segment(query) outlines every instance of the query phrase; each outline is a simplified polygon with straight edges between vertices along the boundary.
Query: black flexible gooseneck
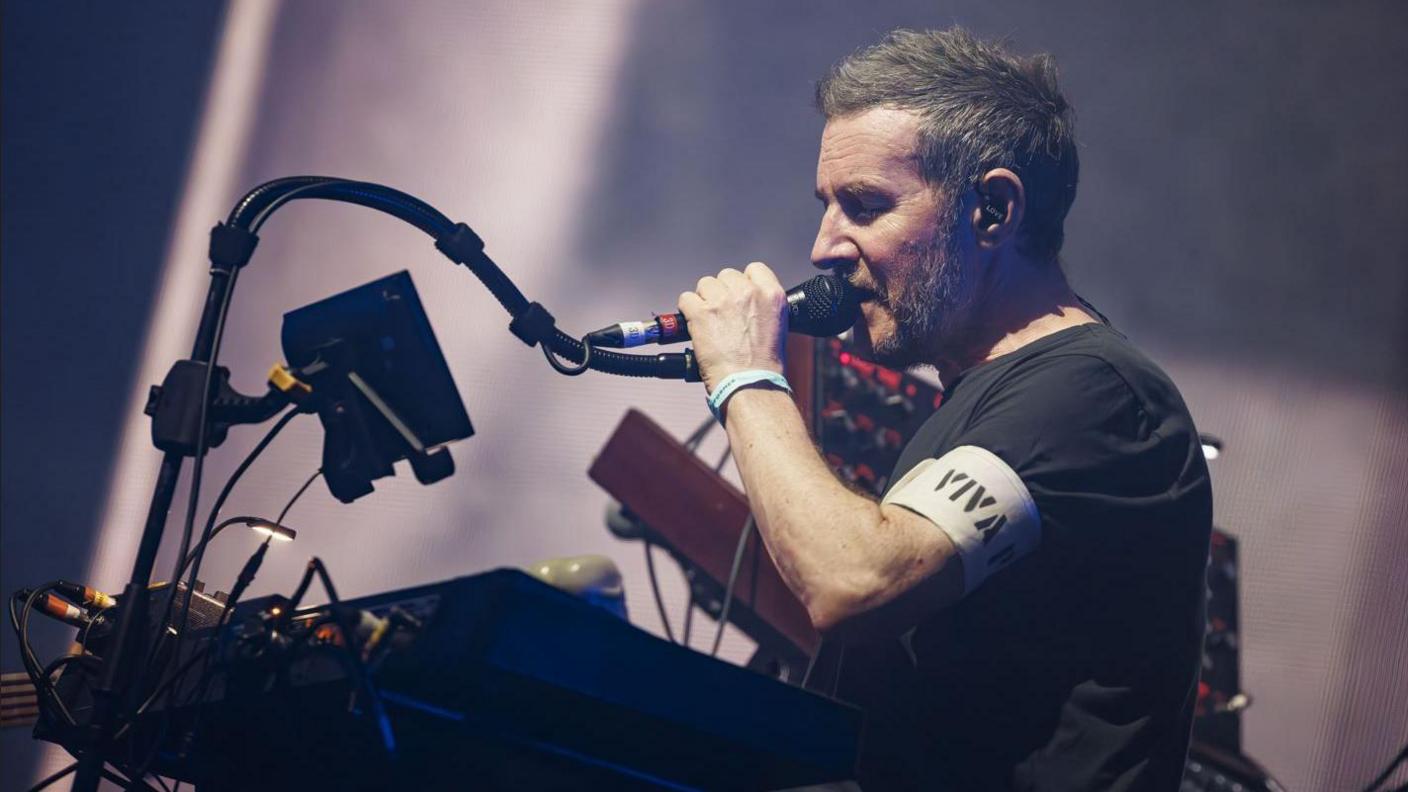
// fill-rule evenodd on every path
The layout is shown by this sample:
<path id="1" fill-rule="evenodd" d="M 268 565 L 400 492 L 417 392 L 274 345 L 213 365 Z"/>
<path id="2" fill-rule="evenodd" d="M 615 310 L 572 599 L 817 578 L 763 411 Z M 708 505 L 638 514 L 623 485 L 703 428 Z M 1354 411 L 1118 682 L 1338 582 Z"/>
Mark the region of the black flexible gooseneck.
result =
<path id="1" fill-rule="evenodd" d="M 353 203 L 391 214 L 419 228 L 434 239 L 436 248 L 456 263 L 465 265 L 488 289 L 511 316 L 510 331 L 530 346 L 541 344 L 547 350 L 576 364 L 586 362 L 590 369 L 616 375 L 697 381 L 698 375 L 692 352 L 652 355 L 632 355 L 594 348 L 588 351 L 581 341 L 557 328 L 551 314 L 537 302 L 530 302 L 495 262 L 485 254 L 483 242 L 465 223 L 454 223 L 433 207 L 405 193 L 378 184 L 312 176 L 278 179 L 256 187 L 241 200 L 232 211 L 224 226 L 254 235 L 275 210 L 293 200 L 315 198 Z"/>
<path id="2" fill-rule="evenodd" d="M 220 443 L 229 424 L 266 421 L 287 403 L 274 390 L 263 399 L 231 395 L 215 364 L 220 333 L 239 271 L 248 263 L 258 242 L 257 232 L 276 210 L 294 200 L 315 198 L 357 204 L 389 214 L 419 228 L 434 239 L 436 248 L 456 263 L 465 265 L 489 290 L 511 316 L 510 331 L 529 346 L 540 345 L 556 370 L 569 375 L 590 369 L 623 376 L 698 380 L 698 368 L 691 351 L 653 355 L 632 355 L 591 348 L 557 328 L 553 317 L 541 304 L 529 301 L 507 275 L 485 254 L 482 240 L 464 223 L 454 223 L 430 205 L 403 192 L 372 183 L 317 176 L 295 176 L 267 182 L 244 194 L 225 222 L 212 228 L 209 252 L 211 280 L 190 358 L 177 363 L 147 409 L 154 419 L 154 440 L 164 453 L 129 583 L 123 588 L 123 607 L 101 679 L 94 691 L 92 718 L 78 733 L 79 759 L 74 789 L 84 792 L 96 790 L 104 772 L 104 757 L 115 728 L 136 706 L 148 640 L 148 587 L 185 456 L 201 460 L 209 448 Z M 578 365 L 563 366 L 554 356 Z"/>

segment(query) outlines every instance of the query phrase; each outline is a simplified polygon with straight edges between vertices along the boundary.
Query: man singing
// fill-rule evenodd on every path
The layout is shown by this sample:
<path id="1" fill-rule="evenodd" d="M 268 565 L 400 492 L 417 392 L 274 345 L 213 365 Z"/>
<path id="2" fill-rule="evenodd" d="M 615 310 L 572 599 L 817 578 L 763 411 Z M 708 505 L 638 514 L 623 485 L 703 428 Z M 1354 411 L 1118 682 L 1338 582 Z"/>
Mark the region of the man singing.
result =
<path id="1" fill-rule="evenodd" d="M 1179 783 L 1190 731 L 1203 627 L 1203 575 L 1211 522 L 1211 490 L 1196 431 L 1180 395 L 1167 376 L 1074 294 L 1061 269 L 1062 224 L 1075 196 L 1078 166 L 1070 111 L 1048 57 L 1021 58 L 958 29 L 935 32 L 900 31 L 840 62 L 818 86 L 817 103 L 826 120 L 816 172 L 816 194 L 824 208 L 811 261 L 848 279 L 865 298 L 854 334 L 867 357 L 890 367 L 935 366 L 946 391 L 943 404 L 908 443 L 879 503 L 840 484 L 818 455 L 783 380 L 784 290 L 766 264 L 724 270 L 680 296 L 711 404 L 724 422 L 762 537 L 784 578 L 830 646 L 845 646 L 836 692 L 867 711 L 859 781 L 865 789 L 1175 790 Z"/>

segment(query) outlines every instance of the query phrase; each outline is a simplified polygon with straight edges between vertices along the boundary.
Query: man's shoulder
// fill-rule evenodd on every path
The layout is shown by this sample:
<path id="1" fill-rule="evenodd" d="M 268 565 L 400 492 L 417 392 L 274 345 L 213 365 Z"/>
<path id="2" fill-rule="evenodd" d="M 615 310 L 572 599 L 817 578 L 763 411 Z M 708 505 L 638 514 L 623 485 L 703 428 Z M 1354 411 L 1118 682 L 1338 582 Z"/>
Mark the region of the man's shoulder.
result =
<path id="1" fill-rule="evenodd" d="M 1033 342 L 1013 353 L 1001 368 L 992 372 L 984 389 L 986 400 L 1015 398 L 1052 408 L 1082 409 L 1102 398 L 1106 403 L 1125 402 L 1156 417 L 1167 413 L 1186 414 L 1187 410 L 1172 380 L 1164 370 L 1121 333 L 1107 325 L 1091 323 L 1072 327 Z"/>
<path id="2" fill-rule="evenodd" d="M 963 430 L 952 435 L 952 443 L 971 443 L 990 450 L 1027 478 L 1054 472 L 1063 476 L 1079 471 L 1125 471 L 1138 459 L 1148 480 L 1165 479 L 1184 468 L 1197 442 L 1193 421 L 1177 389 L 1164 371 L 1118 332 L 1104 325 L 1090 324 L 1065 329 L 1026 346 L 1001 361 L 1001 365 L 958 387 L 964 404 Z"/>
<path id="3" fill-rule="evenodd" d="M 1134 382 L 1148 378 L 1168 381 L 1168 377 L 1162 369 L 1120 332 L 1109 326 L 1098 323 L 1087 323 L 1067 328 L 1036 340 L 1010 354 L 1004 374 L 1009 377 L 1039 376 L 1053 372 L 1078 372 L 1098 376 L 1102 373 L 1109 373 Z"/>
<path id="4" fill-rule="evenodd" d="M 958 445 L 975 445 L 992 452 L 1021 474 L 1049 468 L 1054 460 L 1061 465 L 1124 465 L 1130 452 L 1158 434 L 1171 453 L 1194 446 L 1196 434 L 1185 405 L 1169 377 L 1121 334 L 1105 325 L 1089 324 L 1066 329 L 1035 341 L 1006 356 L 966 373 L 945 396 L 944 404 L 913 437 L 892 474 L 897 479 L 921 459 L 939 456 Z"/>

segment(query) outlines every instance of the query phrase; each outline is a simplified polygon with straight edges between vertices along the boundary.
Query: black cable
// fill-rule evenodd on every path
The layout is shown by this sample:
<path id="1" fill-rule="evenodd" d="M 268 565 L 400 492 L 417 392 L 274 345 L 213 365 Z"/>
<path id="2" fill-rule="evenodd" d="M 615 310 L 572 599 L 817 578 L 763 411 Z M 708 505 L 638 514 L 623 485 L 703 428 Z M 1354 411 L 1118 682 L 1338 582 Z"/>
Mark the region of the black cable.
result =
<path id="1" fill-rule="evenodd" d="M 714 428 L 719 425 L 714 417 L 710 416 L 700 423 L 683 442 L 684 448 L 692 453 L 696 453 L 703 442 Z M 693 585 L 690 586 L 688 603 L 682 628 L 682 644 L 689 647 L 692 633 L 692 622 L 697 602 Z M 721 469 L 730 452 L 726 446 L 723 456 L 714 467 L 716 473 Z M 660 602 L 658 591 L 655 598 Z"/>
<path id="2" fill-rule="evenodd" d="M 214 623 L 212 630 L 212 641 L 218 643 L 224 640 L 223 629 L 236 604 L 253 579 L 272 540 L 271 534 L 260 545 L 246 562 Z M 213 662 L 217 654 L 210 648 L 203 654 L 208 660 L 192 690 L 192 697 L 187 701 L 203 699 L 206 688 L 211 681 L 210 677 L 213 672 Z M 189 669 L 184 667 L 180 673 L 183 674 Z"/>
<path id="3" fill-rule="evenodd" d="M 1374 792 L 1389 779 L 1398 766 L 1408 759 L 1408 744 L 1405 744 L 1398 753 L 1383 770 L 1362 792 Z"/>
<path id="4" fill-rule="evenodd" d="M 121 785 L 126 789 L 139 788 L 148 792 L 157 792 L 140 777 L 129 778 L 120 773 L 110 770 L 105 767 L 101 772 L 104 778 L 108 780 Z"/>
<path id="5" fill-rule="evenodd" d="M 821 653 L 821 648 L 820 644 L 809 659 L 800 684 L 803 689 L 806 689 L 810 681 Z"/>
<path id="6" fill-rule="evenodd" d="M 258 185 L 243 196 L 232 209 L 226 221 L 226 225 L 239 228 L 247 228 L 249 218 L 258 213 L 272 200 L 285 192 L 307 184 L 330 182 L 339 180 L 331 177 L 315 176 L 294 176 L 276 179 Z"/>
<path id="7" fill-rule="evenodd" d="M 82 630 L 79 635 L 77 642 L 84 652 L 87 652 L 87 643 L 90 633 L 94 626 L 102 620 L 103 614 L 99 614 L 90 620 Z"/>
<path id="8" fill-rule="evenodd" d="M 137 765 L 134 753 L 136 746 L 136 740 L 129 741 L 127 748 L 127 763 L 120 768 L 129 777 L 135 779 L 144 779 L 149 773 L 151 767 L 160 754 L 162 746 L 166 740 L 170 730 L 170 718 L 162 718 L 159 722 L 157 730 L 151 741 L 149 749 L 141 762 Z M 131 768 L 136 767 L 135 771 Z"/>
<path id="9" fill-rule="evenodd" d="M 209 411 L 212 384 L 227 318 L 240 268 L 234 268 L 227 273 L 228 281 L 223 292 L 212 343 L 210 359 L 206 362 L 198 418 L 197 441 L 193 463 L 191 482 L 180 547 L 177 556 L 177 569 L 170 579 L 170 592 L 165 601 L 157 634 L 162 635 L 166 632 L 163 628 L 168 622 L 175 598 L 178 594 L 178 583 L 185 559 L 191 548 L 203 469 L 204 458 L 207 452 Z M 190 596 L 188 587 L 185 610 L 188 614 Z M 157 655 L 154 646 L 149 661 Z"/>
<path id="10" fill-rule="evenodd" d="M 306 594 L 315 575 L 319 577 L 329 598 L 333 610 L 340 604 L 340 600 L 323 563 L 318 557 L 312 557 L 308 563 L 303 576 L 286 606 L 285 615 L 285 621 L 292 616 Z"/>
<path id="11" fill-rule="evenodd" d="M 252 525 L 261 522 L 261 518 L 251 515 L 239 515 L 220 522 L 211 529 L 207 538 L 203 539 L 204 544 L 210 543 L 229 526 L 237 524 Z M 201 545 L 198 545 L 186 559 L 185 566 L 190 567 Z"/>
<path id="12" fill-rule="evenodd" d="M 165 682 L 164 686 L 183 676 L 202 658 L 206 661 L 184 704 L 203 701 L 207 690 L 218 669 L 218 644 L 224 640 L 224 626 L 235 605 L 252 580 L 272 539 L 272 534 L 260 546 L 246 563 L 213 626 L 211 642 L 205 651 L 190 658 L 182 668 Z M 330 609 L 335 614 L 340 613 L 340 600 L 328 574 L 319 558 L 311 559 L 295 593 L 286 606 L 285 618 L 290 618 L 308 587 L 315 573 L 320 576 L 331 601 Z M 300 487 L 281 512 L 281 516 L 287 512 L 317 476 L 316 473 Z M 139 714 L 156 701 L 163 687 L 159 687 L 139 709 Z M 351 635 L 350 629 L 340 620 L 339 628 L 346 637 Z M 199 712 L 196 721 L 188 730 L 188 734 L 198 730 Z M 380 708 L 379 696 L 375 705 Z M 179 779 L 175 789 L 180 788 Z"/>
<path id="13" fill-rule="evenodd" d="M 365 694 L 388 756 L 395 756 L 395 737 L 390 721 L 379 693 L 375 688 L 352 643 L 352 636 L 347 636 L 344 641 L 345 646 L 338 646 L 334 644 L 309 644 L 305 647 L 308 651 L 330 653 L 341 660 L 352 679 L 354 687 Z"/>
<path id="14" fill-rule="evenodd" d="M 284 519 L 293 506 L 301 497 L 308 488 L 312 485 L 315 480 L 321 476 L 323 471 L 320 467 L 308 478 L 285 505 L 275 520 L 275 524 L 282 526 Z"/>
<path id="15" fill-rule="evenodd" d="M 77 769 L 79 763 L 75 761 L 66 767 L 46 777 L 30 788 L 29 792 L 39 792 L 72 773 Z M 123 777 L 105 767 L 100 771 L 103 777 L 115 783 L 121 784 L 125 788 L 130 788 L 133 784 L 140 785 L 141 788 L 155 792 L 151 787 L 139 779 L 135 781 Z"/>
<path id="16" fill-rule="evenodd" d="M 710 653 L 711 657 L 716 656 L 720 646 L 734 597 L 734 590 L 748 543 L 753 534 L 756 524 L 752 514 L 750 513 L 742 529 L 735 552 L 725 590 L 725 594 L 716 633 Z"/>
<path id="17" fill-rule="evenodd" d="M 359 204 L 390 214 L 421 229 L 434 238 L 438 248 L 456 263 L 464 264 L 516 320 L 523 319 L 532 305 L 501 269 L 482 252 L 482 245 L 467 226 L 452 223 L 439 211 L 408 194 L 374 183 L 324 177 L 305 176 L 282 179 L 260 185 L 245 195 L 231 213 L 227 225 L 237 228 L 258 230 L 274 211 L 291 201 L 302 198 L 322 198 Z M 549 318 L 547 325 L 533 332 L 541 337 L 521 336 L 531 345 L 540 344 L 555 356 L 582 367 L 622 376 L 677 378 L 697 375 L 691 351 L 653 355 L 633 355 L 604 350 L 589 351 L 582 341 L 553 327 Z M 574 367 L 561 364 L 561 360 L 553 362 L 554 368 L 564 373 L 575 372 Z"/>
<path id="18" fill-rule="evenodd" d="M 1088 309 L 1096 315 L 1102 323 L 1108 327 L 1113 328 L 1113 323 L 1097 308 L 1090 302 L 1080 295 L 1072 292 L 1082 307 Z"/>
<path id="19" fill-rule="evenodd" d="M 45 676 L 30 643 L 28 630 L 30 614 L 38 598 L 57 587 L 57 582 L 51 582 L 30 591 L 26 597 L 24 607 L 17 616 L 14 608 L 15 600 L 20 591 L 11 597 L 10 606 L 10 616 L 20 644 L 23 664 L 36 690 L 37 697 L 43 700 L 58 713 L 69 726 L 77 726 L 76 721 L 67 706 L 54 690 L 50 679 Z"/>
<path id="20" fill-rule="evenodd" d="M 65 666 L 77 662 L 101 663 L 100 659 L 93 655 L 80 654 L 76 655 L 65 655 L 57 658 L 44 668 L 43 674 L 46 679 L 52 679 L 54 673 L 60 670 Z"/>
<path id="21" fill-rule="evenodd" d="M 170 583 L 172 591 L 167 598 L 160 625 L 167 624 L 174 598 L 179 595 L 177 583 L 189 565 L 190 571 L 180 617 L 174 624 L 176 629 L 175 642 L 170 661 L 174 663 L 179 656 L 180 642 L 184 640 L 189 622 L 190 604 L 206 550 L 220 529 L 236 520 L 227 521 L 217 528 L 214 524 L 220 510 L 238 482 L 254 462 L 299 412 L 297 407 L 290 407 L 275 423 L 231 474 L 212 505 L 199 543 L 182 557 L 181 563 Z M 166 629 L 158 629 L 158 645 L 153 648 L 150 663 L 155 663 L 156 658 L 160 656 L 160 645 L 170 634 Z M 183 554 L 187 542 L 183 539 Z M 149 664 L 148 678 L 152 669 Z"/>
<path id="22" fill-rule="evenodd" d="M 208 448 L 209 435 L 208 428 L 211 395 L 210 391 L 226 324 L 239 269 L 228 272 L 229 283 L 225 287 L 214 334 L 210 360 L 206 362 L 197 430 L 197 441 L 193 462 L 192 475 L 184 524 L 181 548 L 178 554 L 178 563 L 182 563 L 190 548 L 198 506 L 204 459 Z M 180 577 L 179 572 L 171 577 L 174 597 L 174 584 Z M 169 617 L 169 603 L 166 610 Z"/>
<path id="23" fill-rule="evenodd" d="M 353 203 L 388 213 L 423 230 L 436 240 L 437 247 L 450 259 L 467 267 L 516 321 L 524 319 L 533 305 L 482 249 L 482 243 L 466 225 L 455 224 L 430 205 L 410 195 L 382 185 L 328 177 L 299 176 L 263 183 L 246 194 L 232 211 L 226 225 L 241 229 L 259 229 L 277 209 L 298 198 L 320 198 Z M 591 350 L 581 341 L 552 326 L 550 314 L 546 323 L 532 329 L 530 335 L 520 335 L 530 346 L 540 344 L 556 357 L 586 368 L 623 376 L 674 378 L 698 377 L 692 352 L 634 355 L 605 350 Z M 554 368 L 564 373 L 575 372 L 575 368 L 554 360 Z"/>
<path id="24" fill-rule="evenodd" d="M 343 648 L 347 654 L 352 677 L 356 686 L 365 693 L 388 754 L 395 754 L 395 738 L 383 702 L 360 660 L 355 633 L 325 565 L 319 558 L 313 557 L 309 562 L 304 575 L 287 606 L 284 619 L 290 619 L 308 588 L 314 573 L 319 578 L 329 598 L 328 611 L 343 637 Z"/>
<path id="25" fill-rule="evenodd" d="M 30 677 L 32 682 L 38 685 L 37 677 L 40 671 L 37 660 L 25 637 L 19 613 L 16 609 L 17 603 L 22 600 L 28 602 L 35 589 L 22 589 L 12 593 L 8 605 L 9 615 L 11 624 L 21 648 L 21 659 L 27 673 Z"/>
<path id="26" fill-rule="evenodd" d="M 179 669 L 160 684 L 134 714 L 133 721 L 159 699 L 161 692 L 175 684 L 187 674 L 199 659 L 204 657 L 207 661 L 191 691 L 196 700 L 203 697 L 211 679 L 213 653 L 207 649 L 197 653 Z M 234 606 L 250 583 L 273 537 L 271 533 L 261 544 L 244 568 L 224 603 L 211 631 L 211 640 L 219 641 L 225 623 Z M 236 481 L 286 424 L 298 413 L 291 409 L 265 436 L 234 473 L 219 497 L 211 513 L 211 521 Z M 274 523 L 280 526 L 290 510 L 322 472 L 320 467 L 296 491 L 283 507 Z M 242 516 L 229 519 L 212 528 L 207 523 L 207 535 L 203 537 L 200 549 L 209 544 L 224 527 L 237 522 L 248 522 L 258 519 Z M 191 589 L 188 585 L 187 608 L 183 613 L 180 632 L 171 659 L 174 664 L 179 658 L 180 639 L 184 638 Z M 143 774 L 156 754 L 153 754 L 141 767 Z M 163 720 L 163 732 L 172 713 L 169 709 Z M 191 572 L 193 579 L 199 564 L 198 556 Z"/>
<path id="27" fill-rule="evenodd" d="M 716 474 L 721 474 L 722 471 L 725 465 L 731 456 L 731 445 L 726 445 L 721 455 L 715 464 L 713 469 Z"/>
<path id="28" fill-rule="evenodd" d="M 208 655 L 211 651 L 207 648 L 185 658 L 187 663 L 176 669 L 175 674 L 168 675 L 144 701 L 132 715 L 132 719 L 125 723 L 113 733 L 113 740 L 121 740 L 123 734 L 127 734 L 127 730 L 155 703 L 169 687 L 177 684 L 194 666 Z"/>
<path id="29" fill-rule="evenodd" d="M 209 544 L 228 526 L 235 524 L 253 525 L 264 521 L 264 519 L 251 515 L 241 515 L 224 520 L 207 531 L 208 536 L 203 539 L 203 544 Z M 321 468 L 308 478 L 287 503 L 274 521 L 275 525 L 281 526 L 287 513 L 308 488 L 322 473 Z M 214 515 L 228 493 L 229 484 L 226 490 L 217 501 L 216 508 L 211 510 Z M 190 565 L 200 545 L 187 557 L 186 566 Z M 250 463 L 262 448 L 258 448 L 245 460 Z M 231 480 L 232 484 L 244 470 L 238 470 Z M 271 439 L 279 427 L 275 426 L 275 430 L 265 440 Z M 285 418 L 290 418 L 297 413 L 290 413 Z M 241 467 L 247 467 L 246 463 Z"/>
<path id="30" fill-rule="evenodd" d="M 249 231 L 256 234 L 274 212 L 294 199 L 323 198 L 362 205 L 391 214 L 415 226 L 433 237 L 438 238 L 453 231 L 455 225 L 437 210 L 409 194 L 378 184 L 341 179 L 329 179 L 302 185 L 279 193 L 249 221 Z"/>
<path id="31" fill-rule="evenodd" d="M 580 342 L 584 350 L 581 362 L 574 366 L 567 366 L 560 361 L 549 344 L 545 343 L 540 344 L 544 355 L 551 366 L 560 373 L 569 376 L 578 376 L 589 370 L 592 357 L 595 348 L 583 337 Z"/>
<path id="32" fill-rule="evenodd" d="M 78 762 L 75 761 L 64 768 L 44 778 L 30 788 L 29 792 L 39 792 L 68 775 L 74 772 L 78 766 Z"/>
<path id="33" fill-rule="evenodd" d="M 696 605 L 696 600 L 693 586 L 691 583 L 682 629 L 681 644 L 688 648 L 690 645 L 691 638 L 693 617 Z"/>
<path id="34" fill-rule="evenodd" d="M 699 425 L 683 443 L 686 449 L 692 452 L 696 451 L 706 437 L 713 428 L 718 425 L 717 420 L 710 416 Z"/>
<path id="35" fill-rule="evenodd" d="M 643 543 L 648 576 L 653 595 L 666 637 L 672 643 L 676 642 L 670 622 L 664 604 L 656 573 L 653 556 L 653 545 L 648 538 L 644 538 Z"/>
<path id="36" fill-rule="evenodd" d="M 593 348 L 590 368 L 613 375 L 644 378 L 684 379 L 691 369 L 693 357 L 692 349 L 681 353 L 664 353 L 652 356 L 619 353 L 612 350 Z M 582 341 L 567 334 L 559 329 L 555 329 L 553 335 L 541 343 L 551 346 L 555 355 L 575 363 L 581 363 L 586 357 L 586 348 Z"/>
<path id="37" fill-rule="evenodd" d="M 115 739 L 121 736 L 167 689 L 180 682 L 197 661 L 207 656 L 209 650 L 199 650 L 175 671 L 169 674 L 157 684 L 153 691 L 138 709 L 132 714 L 131 719 L 116 732 Z M 239 516 L 223 521 L 214 527 L 206 541 L 211 541 L 227 526 L 240 523 L 249 524 L 260 522 L 259 518 L 248 516 Z M 141 766 L 143 771 L 155 757 L 155 750 L 166 733 L 171 712 L 163 713 L 160 732 L 163 736 L 154 743 L 153 752 Z M 222 625 L 230 603 L 228 597 L 214 628 L 214 634 L 218 635 L 218 629 Z M 180 657 L 179 650 L 181 636 L 177 635 L 177 644 L 171 655 L 169 663 L 177 663 Z M 261 550 L 270 542 L 271 536 L 261 543 Z M 171 633 L 162 630 L 162 640 Z"/>
<path id="38" fill-rule="evenodd" d="M 178 573 L 172 580 L 179 580 L 185 569 L 191 565 L 199 553 L 203 552 L 219 529 L 213 526 L 221 508 L 231 493 L 235 485 L 254 462 L 295 416 L 300 414 L 297 407 L 291 407 L 270 429 L 232 473 L 211 507 L 201 542 L 190 552 Z"/>
<path id="39" fill-rule="evenodd" d="M 215 623 L 217 634 L 222 627 L 228 615 L 253 578 L 258 562 L 262 562 L 262 553 L 267 549 L 273 538 L 271 533 L 264 541 L 251 559 L 246 562 L 246 566 L 237 580 L 225 602 L 221 612 Z M 280 526 L 291 509 L 316 479 L 323 474 L 320 467 L 299 487 L 280 511 L 275 523 Z M 336 593 L 332 588 L 332 584 L 320 560 L 314 558 L 310 563 L 316 563 L 322 574 L 325 586 L 329 592 L 330 598 L 336 599 Z M 300 587 L 299 598 L 306 587 L 307 576 Z M 290 613 L 297 604 L 296 598 L 289 608 Z"/>
<path id="40" fill-rule="evenodd" d="M 132 719 L 117 730 L 114 734 L 114 739 L 120 739 L 135 723 L 139 717 L 147 711 L 160 697 L 166 690 L 179 682 L 194 665 L 207 657 L 212 650 L 207 648 L 193 654 L 176 672 L 166 677 L 162 682 L 135 711 Z"/>
<path id="41" fill-rule="evenodd" d="M 44 591 L 44 587 L 27 592 L 22 590 L 14 593 L 9 602 L 9 612 L 11 623 L 21 649 L 22 662 L 39 699 L 46 699 L 52 695 L 52 690 L 44 676 L 28 639 L 27 628 L 28 624 L 27 620 L 28 612 L 37 596 Z M 16 601 L 22 598 L 25 602 L 23 618 L 16 610 Z"/>

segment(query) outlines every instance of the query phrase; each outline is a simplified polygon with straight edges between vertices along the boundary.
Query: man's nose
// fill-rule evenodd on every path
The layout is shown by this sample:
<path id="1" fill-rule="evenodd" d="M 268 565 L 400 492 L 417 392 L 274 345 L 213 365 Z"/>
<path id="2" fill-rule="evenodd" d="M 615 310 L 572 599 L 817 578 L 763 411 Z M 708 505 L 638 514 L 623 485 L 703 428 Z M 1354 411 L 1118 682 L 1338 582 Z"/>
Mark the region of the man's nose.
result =
<path id="1" fill-rule="evenodd" d="M 836 207 L 834 206 L 826 211 L 822 218 L 810 257 L 813 265 L 821 269 L 831 269 L 844 264 L 855 263 L 859 258 L 859 250 L 853 240 L 843 232 L 838 221 Z"/>

